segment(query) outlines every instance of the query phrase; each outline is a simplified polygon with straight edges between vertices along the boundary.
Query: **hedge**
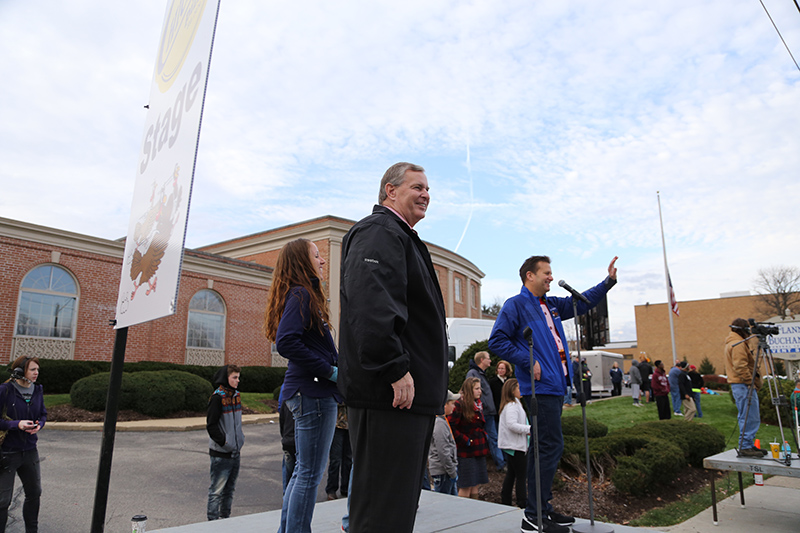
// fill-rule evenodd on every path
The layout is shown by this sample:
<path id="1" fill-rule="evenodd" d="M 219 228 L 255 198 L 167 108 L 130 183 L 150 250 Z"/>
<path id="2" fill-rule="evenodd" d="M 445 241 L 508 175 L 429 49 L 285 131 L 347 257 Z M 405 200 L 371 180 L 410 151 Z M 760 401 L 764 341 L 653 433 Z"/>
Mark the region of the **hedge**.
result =
<path id="1" fill-rule="evenodd" d="M 45 394 L 59 394 L 70 393 L 73 385 L 80 379 L 97 374 L 110 372 L 111 363 L 107 361 L 85 361 L 40 359 L 40 372 L 37 383 L 42 384 Z M 239 391 L 246 392 L 269 393 L 282 384 L 286 368 L 279 367 L 245 366 L 242 370 L 242 378 Z M 141 361 L 139 362 L 124 362 L 123 367 L 123 373 L 132 373 L 169 370 L 187 372 L 200 377 L 211 383 L 219 366 L 182 365 L 174 363 L 155 361 Z M 9 375 L 11 371 L 10 362 L 6 367 Z"/>
<path id="2" fill-rule="evenodd" d="M 123 372 L 119 405 L 119 409 L 131 409 L 149 416 L 162 417 L 178 411 L 204 411 L 213 390 L 212 385 L 206 380 L 190 373 L 172 370 L 164 371 L 144 371 L 133 373 Z M 73 406 L 93 411 L 101 411 L 105 409 L 110 373 L 99 373 L 79 380 L 72 386 L 70 393 L 71 402 Z"/>
<path id="3" fill-rule="evenodd" d="M 583 425 L 583 417 L 573 416 L 562 418 L 562 432 L 564 436 L 569 435 L 577 436 L 583 438 L 584 434 Z M 587 417 L 587 431 L 589 438 L 602 437 L 608 435 L 608 427 L 603 423 Z"/>
<path id="4" fill-rule="evenodd" d="M 590 438 L 589 449 L 592 466 L 599 473 L 611 471 L 611 480 L 619 491 L 629 493 L 647 492 L 653 485 L 670 483 L 686 464 L 701 468 L 704 457 L 724 451 L 725 446 L 723 435 L 713 427 L 700 423 L 677 420 L 644 422 L 628 428 L 611 432 L 604 436 Z M 581 434 L 576 436 L 578 423 L 570 421 L 565 430 L 564 442 L 565 446 L 561 466 L 566 469 L 581 470 L 585 462 L 585 446 L 582 436 L 582 419 L 578 417 L 569 417 L 563 420 L 562 424 L 572 418 L 580 422 Z"/>
<path id="5" fill-rule="evenodd" d="M 486 372 L 487 379 L 490 379 L 496 375 L 496 365 L 501 360 L 488 349 L 488 339 L 481 341 L 477 341 L 467 347 L 460 357 L 456 361 L 450 372 L 448 388 L 453 392 L 456 393 L 460 390 L 469 369 L 469 361 L 473 360 L 476 353 L 481 351 L 485 351 L 489 353 L 491 357 L 492 365 Z"/>

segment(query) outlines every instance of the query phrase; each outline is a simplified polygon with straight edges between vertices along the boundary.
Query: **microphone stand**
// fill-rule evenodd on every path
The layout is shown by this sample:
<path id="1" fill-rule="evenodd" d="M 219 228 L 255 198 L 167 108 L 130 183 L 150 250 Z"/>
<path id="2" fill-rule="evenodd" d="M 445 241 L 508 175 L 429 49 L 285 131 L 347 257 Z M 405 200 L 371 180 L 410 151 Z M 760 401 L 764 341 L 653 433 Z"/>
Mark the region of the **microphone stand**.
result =
<path id="1" fill-rule="evenodd" d="M 532 329 L 526 326 L 523 335 L 529 344 L 531 384 L 531 398 L 529 407 L 532 421 L 531 425 L 532 431 L 535 474 L 536 499 L 537 503 L 537 523 L 539 532 L 543 531 L 542 522 L 542 508 L 540 478 L 539 448 L 538 429 L 538 405 L 535 393 L 535 387 L 534 364 L 533 352 Z"/>
<path id="2" fill-rule="evenodd" d="M 592 481 L 587 421 L 586 412 L 586 399 L 582 380 L 578 393 L 578 397 L 582 410 L 582 415 L 584 434 L 587 479 L 589 503 L 590 519 L 589 523 L 573 524 L 572 529 L 573 533 L 613 533 L 614 529 L 607 524 L 595 523 L 594 518 Z M 582 372 L 582 362 L 580 354 L 580 347 L 581 341 L 576 298 L 572 296 L 573 316 L 576 332 L 576 348 L 578 360 L 578 371 Z"/>

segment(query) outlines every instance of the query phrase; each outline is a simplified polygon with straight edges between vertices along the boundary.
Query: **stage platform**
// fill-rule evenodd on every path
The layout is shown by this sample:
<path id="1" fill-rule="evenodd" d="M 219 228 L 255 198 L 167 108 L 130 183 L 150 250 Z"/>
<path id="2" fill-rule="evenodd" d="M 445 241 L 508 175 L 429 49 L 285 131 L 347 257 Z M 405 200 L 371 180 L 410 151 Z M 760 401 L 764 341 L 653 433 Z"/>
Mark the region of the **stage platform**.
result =
<path id="1" fill-rule="evenodd" d="M 519 532 L 523 510 L 503 505 L 439 494 L 428 491 L 422 491 L 414 532 L 419 533 L 448 532 L 455 533 Z M 277 531 L 280 520 L 280 510 L 230 518 L 222 521 L 206 522 L 156 530 L 160 533 L 218 533 L 223 530 L 238 533 L 260 533 Z M 341 519 L 346 508 L 346 499 L 317 503 L 311 529 L 320 532 L 341 532 Z M 656 533 L 651 530 L 617 525 L 611 525 L 616 533 Z M 587 520 L 579 520 L 578 523 L 587 523 Z"/>

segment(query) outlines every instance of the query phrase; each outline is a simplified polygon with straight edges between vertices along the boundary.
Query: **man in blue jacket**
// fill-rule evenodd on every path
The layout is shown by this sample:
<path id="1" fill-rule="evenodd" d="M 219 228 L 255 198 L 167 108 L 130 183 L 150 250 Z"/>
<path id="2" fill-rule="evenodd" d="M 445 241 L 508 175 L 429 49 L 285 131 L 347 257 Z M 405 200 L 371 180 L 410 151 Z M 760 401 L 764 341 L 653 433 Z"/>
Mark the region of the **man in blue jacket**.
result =
<path id="1" fill-rule="evenodd" d="M 525 328 L 530 327 L 532 331 L 535 389 L 538 408 L 538 425 L 542 519 L 543 531 L 550 533 L 567 533 L 575 518 L 555 512 L 550 502 L 552 498 L 552 484 L 563 449 L 563 437 L 561 429 L 561 418 L 563 399 L 572 376 L 567 342 L 561 322 L 574 317 L 572 298 L 546 297 L 553 279 L 549 256 L 532 256 L 525 261 L 519 271 L 523 286 L 520 293 L 506 301 L 498 316 L 489 340 L 489 348 L 500 357 L 516 364 L 521 395 L 529 403 L 532 392 L 529 346 L 523 335 Z M 528 460 L 528 500 L 521 526 L 522 533 L 538 530 L 536 491 L 535 461 Z M 616 282 L 617 273 L 615 256 L 608 268 L 608 277 L 601 283 L 583 293 L 591 305 L 578 301 L 577 306 L 578 314 L 584 314 L 597 305 Z M 532 457 L 534 444 L 531 440 L 528 457 Z"/>

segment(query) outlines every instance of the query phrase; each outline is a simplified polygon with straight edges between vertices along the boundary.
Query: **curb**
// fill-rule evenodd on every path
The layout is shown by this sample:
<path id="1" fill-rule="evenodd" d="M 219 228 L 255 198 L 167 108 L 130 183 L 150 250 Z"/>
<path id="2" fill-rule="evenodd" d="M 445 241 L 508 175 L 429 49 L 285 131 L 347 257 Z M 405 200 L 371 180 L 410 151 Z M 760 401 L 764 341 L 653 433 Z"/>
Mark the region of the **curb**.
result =
<path id="1" fill-rule="evenodd" d="M 174 432 L 202 430 L 206 429 L 206 420 L 203 416 L 178 419 L 158 419 L 120 422 L 116 423 L 116 432 L 128 431 L 133 432 L 141 432 L 170 431 Z M 42 430 L 48 429 L 66 431 L 102 431 L 104 427 L 104 422 L 47 422 Z M 279 415 L 275 414 L 260 414 L 242 415 L 242 425 L 275 423 Z"/>

